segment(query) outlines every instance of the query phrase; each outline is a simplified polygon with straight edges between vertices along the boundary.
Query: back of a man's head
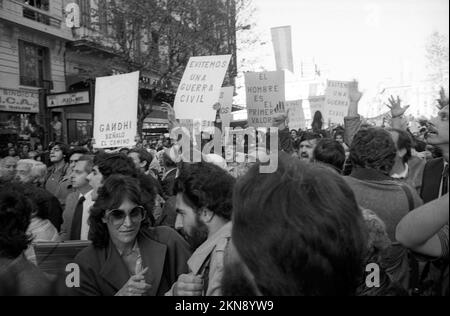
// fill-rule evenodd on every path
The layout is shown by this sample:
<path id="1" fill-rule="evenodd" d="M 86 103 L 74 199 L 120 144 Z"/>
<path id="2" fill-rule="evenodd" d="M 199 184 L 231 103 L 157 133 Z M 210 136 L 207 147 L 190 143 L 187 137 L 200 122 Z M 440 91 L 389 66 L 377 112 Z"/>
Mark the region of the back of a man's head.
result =
<path id="1" fill-rule="evenodd" d="M 121 154 L 111 154 L 103 153 L 95 156 L 94 161 L 94 166 L 97 166 L 99 170 L 103 177 L 104 182 L 109 176 L 115 174 L 119 174 L 127 176 L 137 177 L 138 172 L 131 158 L 130 158 L 125 155 Z"/>
<path id="2" fill-rule="evenodd" d="M 232 211 L 232 196 L 235 180 L 228 172 L 217 166 L 211 163 L 201 162 L 202 163 L 190 164 L 186 163 L 182 164 L 179 171 L 179 175 L 175 181 L 174 188 L 174 194 L 182 193 L 185 201 L 198 213 L 204 206 L 217 215 L 226 220 L 230 220 Z"/>
<path id="3" fill-rule="evenodd" d="M 394 165 L 397 152 L 396 147 L 389 132 L 381 128 L 367 128 L 359 131 L 354 138 L 350 150 L 350 159 L 353 166 L 357 168 L 373 169 L 387 175 L 389 175 Z"/>
<path id="4" fill-rule="evenodd" d="M 345 153 L 344 147 L 338 141 L 331 139 L 322 139 L 316 146 L 313 155 L 315 161 L 323 163 L 331 166 L 336 169 L 339 173 L 342 172 L 346 158 Z"/>
<path id="5" fill-rule="evenodd" d="M 341 176 L 322 166 L 307 164 L 281 153 L 277 172 L 270 174 L 260 174 L 258 165 L 254 166 L 235 186 L 233 198 L 233 226 L 232 239 L 239 255 L 253 276 L 255 285 L 262 296 L 354 295 L 360 279 L 366 248 L 366 235 L 362 215 L 355 200 L 353 193 Z"/>

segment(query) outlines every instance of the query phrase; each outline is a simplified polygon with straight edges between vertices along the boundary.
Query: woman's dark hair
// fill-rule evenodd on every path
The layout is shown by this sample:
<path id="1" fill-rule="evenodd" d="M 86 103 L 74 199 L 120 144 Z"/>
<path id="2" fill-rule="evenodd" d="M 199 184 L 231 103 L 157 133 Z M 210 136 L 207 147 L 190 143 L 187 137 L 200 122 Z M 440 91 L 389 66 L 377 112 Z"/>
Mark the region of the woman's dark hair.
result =
<path id="1" fill-rule="evenodd" d="M 32 239 L 26 234 L 31 218 L 31 214 L 32 208 L 29 200 L 21 195 L 20 191 L 5 186 L 0 188 L 0 257 L 4 258 L 13 259 L 17 258 L 25 250 L 26 250 Z"/>
<path id="2" fill-rule="evenodd" d="M 246 175 L 239 180 L 234 189 L 233 204 L 233 226 L 232 237 L 238 253 L 253 275 L 257 286 L 263 296 L 303 296 L 354 295 L 363 272 L 362 268 L 366 251 L 366 230 L 361 212 L 358 207 L 353 192 L 341 176 L 323 166 L 306 164 L 281 152 L 277 172 L 270 174 L 259 173 L 259 164 L 252 167 Z"/>
<path id="3" fill-rule="evenodd" d="M 112 175 L 105 181 L 103 185 L 98 191 L 98 197 L 94 205 L 91 209 L 91 213 L 89 219 L 90 228 L 89 237 L 95 248 L 106 248 L 110 239 L 107 226 L 103 221 L 104 216 L 106 211 L 120 207 L 120 206 L 126 198 L 131 202 L 142 206 L 140 183 L 137 179 L 128 176 L 118 175 Z M 149 223 L 146 219 L 141 225 L 141 229 L 149 227 Z"/>
<path id="4" fill-rule="evenodd" d="M 394 165 L 397 152 L 396 147 L 389 132 L 381 128 L 369 128 L 360 130 L 354 137 L 350 150 L 350 157 L 353 167 L 357 167 L 376 170 L 388 175 L 389 175 Z"/>
<path id="5" fill-rule="evenodd" d="M 323 117 L 321 112 L 320 111 L 316 111 L 314 115 L 312 124 L 312 128 L 314 132 L 318 132 L 318 131 L 322 130 L 323 122 Z"/>
<path id="6" fill-rule="evenodd" d="M 48 197 L 48 193 L 44 189 L 40 189 L 36 187 L 32 184 L 14 184 L 13 187 L 16 190 L 20 190 L 24 197 L 29 198 L 30 206 L 32 211 L 32 215 L 37 217 L 43 220 L 49 219 Z"/>
<path id="7" fill-rule="evenodd" d="M 190 164 L 185 163 L 180 165 L 179 177 L 175 180 L 174 187 L 174 194 L 182 193 L 185 201 L 189 206 L 193 208 L 196 213 L 200 211 L 204 206 L 215 214 L 227 220 L 231 220 L 232 208 L 232 195 L 235 179 L 228 173 L 219 167 L 211 163 L 201 162 L 202 163 Z"/>
<path id="8" fill-rule="evenodd" d="M 398 134 L 398 139 L 396 145 L 397 150 L 401 150 L 404 149 L 406 150 L 406 154 L 403 158 L 403 163 L 406 163 L 411 159 L 412 155 L 412 148 L 414 147 L 414 143 L 413 138 L 409 133 L 403 130 L 391 128 L 392 129 L 388 129 L 389 132 L 394 132 Z"/>
<path id="9" fill-rule="evenodd" d="M 335 140 L 331 139 L 322 139 L 316 146 L 313 153 L 314 160 L 320 162 L 324 163 L 331 166 L 336 169 L 340 174 L 343 169 L 346 157 L 344 147 L 340 143 Z"/>

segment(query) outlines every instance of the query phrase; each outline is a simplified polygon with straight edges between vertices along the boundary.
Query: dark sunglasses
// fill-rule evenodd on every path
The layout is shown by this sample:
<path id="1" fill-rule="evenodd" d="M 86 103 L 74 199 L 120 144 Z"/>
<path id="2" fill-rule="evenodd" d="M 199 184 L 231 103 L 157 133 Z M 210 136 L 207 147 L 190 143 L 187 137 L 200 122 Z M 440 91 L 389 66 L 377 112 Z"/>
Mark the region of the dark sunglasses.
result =
<path id="1" fill-rule="evenodd" d="M 116 226 L 122 225 L 124 222 L 127 216 L 129 216 L 130 220 L 135 224 L 140 223 L 146 219 L 146 210 L 141 206 L 137 206 L 134 208 L 128 213 L 126 211 L 119 209 L 115 209 L 106 211 L 105 216 L 106 219 L 112 224 Z"/>

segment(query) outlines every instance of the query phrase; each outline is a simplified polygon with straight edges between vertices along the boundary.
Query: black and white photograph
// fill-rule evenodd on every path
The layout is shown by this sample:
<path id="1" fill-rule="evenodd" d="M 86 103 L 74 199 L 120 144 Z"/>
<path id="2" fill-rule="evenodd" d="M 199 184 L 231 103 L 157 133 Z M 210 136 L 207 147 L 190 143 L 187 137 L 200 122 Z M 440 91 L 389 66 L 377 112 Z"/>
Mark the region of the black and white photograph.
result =
<path id="1" fill-rule="evenodd" d="M 0 296 L 164 296 L 153 304 L 173 313 L 280 312 L 285 306 L 281 297 L 386 296 L 449 296 L 449 0 L 0 0 Z"/>

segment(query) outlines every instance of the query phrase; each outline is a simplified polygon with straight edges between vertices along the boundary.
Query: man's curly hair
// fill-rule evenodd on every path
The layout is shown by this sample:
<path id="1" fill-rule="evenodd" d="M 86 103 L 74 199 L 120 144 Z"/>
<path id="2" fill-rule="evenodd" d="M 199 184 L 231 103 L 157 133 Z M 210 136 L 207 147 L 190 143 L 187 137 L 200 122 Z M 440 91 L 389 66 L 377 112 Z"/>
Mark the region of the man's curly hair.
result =
<path id="1" fill-rule="evenodd" d="M 368 169 L 373 169 L 381 172 L 384 174 L 389 175 L 394 165 L 397 150 L 390 134 L 382 128 L 367 128 L 359 131 L 354 138 L 350 150 L 350 159 L 353 166 Z"/>
<path id="2" fill-rule="evenodd" d="M 235 180 L 231 175 L 219 167 L 211 163 L 201 162 L 202 163 L 190 164 L 185 163 L 181 165 L 179 177 L 175 180 L 174 189 L 174 194 L 182 193 L 187 204 L 193 208 L 196 213 L 201 211 L 204 206 L 217 215 L 227 220 L 231 220 L 232 208 L 232 196 Z"/>

